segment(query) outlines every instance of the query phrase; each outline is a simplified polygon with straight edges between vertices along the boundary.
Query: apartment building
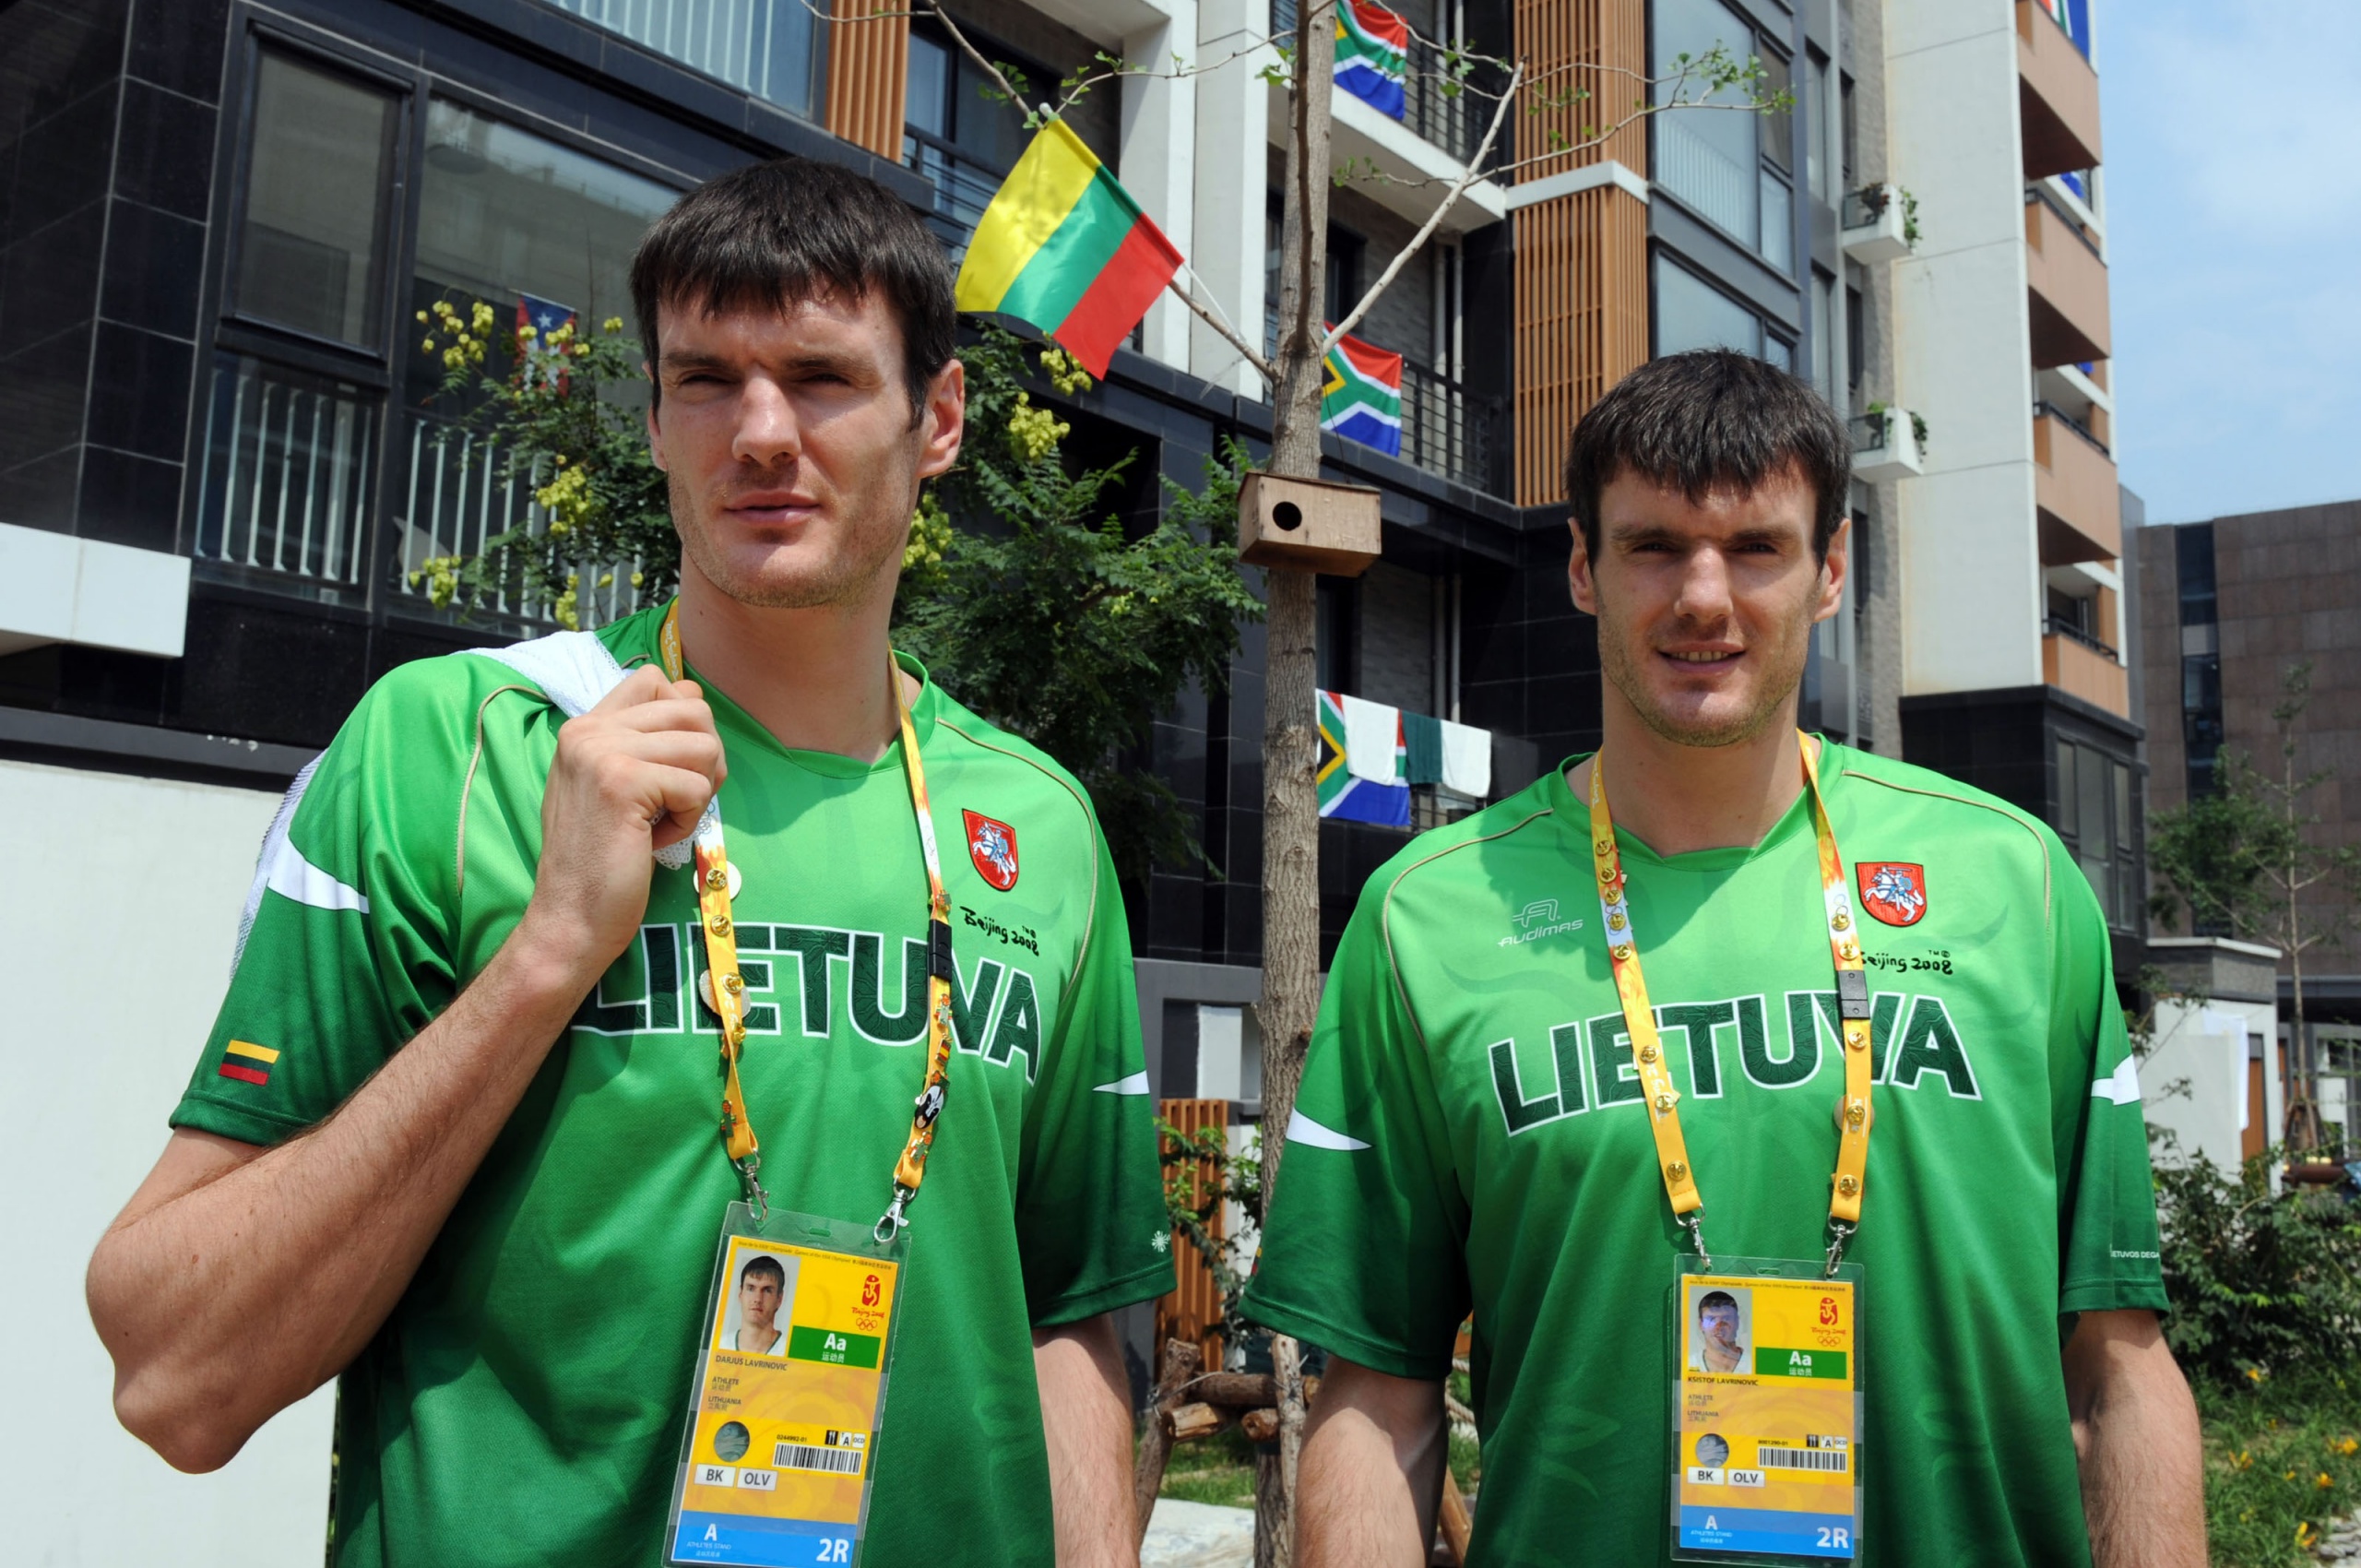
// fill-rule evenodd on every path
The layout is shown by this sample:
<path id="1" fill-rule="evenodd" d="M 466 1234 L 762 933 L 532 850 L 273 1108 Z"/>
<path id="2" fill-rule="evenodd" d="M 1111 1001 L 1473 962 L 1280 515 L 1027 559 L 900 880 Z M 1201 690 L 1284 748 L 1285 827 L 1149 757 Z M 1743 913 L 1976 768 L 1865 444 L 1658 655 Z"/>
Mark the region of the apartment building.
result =
<path id="1" fill-rule="evenodd" d="M 2311 698 L 2296 733 L 2296 777 L 2328 776 L 2302 802 L 2303 814 L 2319 818 L 2308 836 L 2319 845 L 2361 845 L 2361 808 L 2351 781 L 2361 778 L 2361 502 L 2343 502 L 2142 529 L 2135 536 L 2152 809 L 2167 812 L 2210 791 L 2225 747 L 2276 778 L 2284 766 L 2273 711 L 2291 667 L 2311 664 Z M 2332 1138 L 2361 1145 L 2361 950 L 2351 941 L 2306 954 L 2304 989 L 2307 1028 L 2319 1074 L 2318 1100 Z M 2317 930 L 2331 921 L 2347 891 L 2327 882 L 2309 889 L 2299 907 Z M 2283 955 L 2275 965 L 2279 1028 L 2292 1030 L 2294 968 Z M 2185 928 L 2162 947 L 2196 945 Z"/>
<path id="2" fill-rule="evenodd" d="M 1887 0 L 1883 14 L 1888 180 L 1911 193 L 1918 234 L 1912 254 L 1893 263 L 1891 283 L 1894 399 L 1926 422 L 1921 473 L 1896 485 L 1900 576 L 1899 705 L 1904 754 L 1984 788 L 2042 817 L 2058 830 L 2095 889 L 2115 935 L 2118 975 L 2136 973 L 2142 918 L 2142 723 L 2131 699 L 2121 497 L 2114 462 L 2105 178 L 2093 10 L 2087 0 Z"/>

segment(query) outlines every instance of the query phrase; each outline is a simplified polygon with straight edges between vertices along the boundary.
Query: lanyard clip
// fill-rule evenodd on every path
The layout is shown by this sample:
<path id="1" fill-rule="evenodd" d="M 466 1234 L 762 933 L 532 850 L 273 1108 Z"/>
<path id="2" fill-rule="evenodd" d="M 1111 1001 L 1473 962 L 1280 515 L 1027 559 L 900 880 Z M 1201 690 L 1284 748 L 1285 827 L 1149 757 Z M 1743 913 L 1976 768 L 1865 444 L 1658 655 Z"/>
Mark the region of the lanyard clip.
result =
<path id="1" fill-rule="evenodd" d="M 908 1202 L 916 1196 L 915 1191 L 897 1182 L 895 1185 L 893 1198 L 873 1229 L 873 1240 L 881 1245 L 890 1244 L 898 1234 L 909 1222 L 905 1212 Z"/>
<path id="2" fill-rule="evenodd" d="M 1829 1224 L 1830 1239 L 1827 1249 L 1827 1265 L 1824 1277 L 1833 1277 L 1841 1263 L 1845 1250 L 1857 1229 L 1857 1224 L 1838 1219 L 1832 1219 Z"/>
<path id="3" fill-rule="evenodd" d="M 758 1179 L 760 1161 L 759 1152 L 731 1161 L 740 1175 L 747 1202 L 753 1207 L 756 1224 L 760 1224 L 767 1218 L 767 1194 Z"/>
<path id="4" fill-rule="evenodd" d="M 1712 1260 L 1703 1241 L 1702 1232 L 1702 1208 L 1680 1217 L 1678 1222 L 1690 1230 L 1692 1243 L 1701 1265 L 1709 1271 L 1712 1266 Z"/>

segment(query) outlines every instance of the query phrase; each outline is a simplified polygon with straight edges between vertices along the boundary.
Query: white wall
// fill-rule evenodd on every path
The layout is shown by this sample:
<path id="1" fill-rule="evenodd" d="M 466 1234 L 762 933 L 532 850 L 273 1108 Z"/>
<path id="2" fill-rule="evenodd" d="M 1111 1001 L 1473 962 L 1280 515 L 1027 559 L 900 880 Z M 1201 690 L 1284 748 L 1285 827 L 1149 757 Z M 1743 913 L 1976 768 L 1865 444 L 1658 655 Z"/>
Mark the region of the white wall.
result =
<path id="1" fill-rule="evenodd" d="M 1924 416 L 1929 432 L 1925 475 L 1899 485 L 1905 695 L 2041 684 L 2041 590 L 2032 444 L 2029 322 L 2013 6 L 2006 0 L 1892 0 L 1885 11 L 1890 179 L 1916 196 L 1921 238 L 1915 255 L 1893 265 L 1896 403 Z"/>
<path id="2" fill-rule="evenodd" d="M 2178 1157 L 2208 1158 L 2228 1174 L 2236 1174 L 2241 1163 L 2242 1135 L 2248 1126 L 2260 1125 L 2266 1144 L 2276 1141 L 2284 1114 L 2276 1009 L 2269 1004 L 2215 1000 L 2194 1004 L 2166 998 L 2156 1003 L 2154 1041 L 2139 1069 L 2144 1118 L 2152 1126 L 2170 1129 L 2176 1134 Z M 2263 1095 L 2254 1098 L 2248 1089 L 2250 1046 L 2254 1039 L 2262 1041 Z"/>
<path id="3" fill-rule="evenodd" d="M 274 794 L 0 762 L 0 979 L 16 1001 L 7 1010 L 8 1092 L 0 1101 L 0 1190 L 10 1194 L 6 1235 L 11 1274 L 0 1307 L 0 1520 L 6 1520 L 6 1561 L 45 1568 L 171 1563 L 176 1568 L 241 1568 L 319 1562 L 325 1537 L 332 1391 L 325 1389 L 270 1422 L 225 1469 L 203 1478 L 179 1475 L 119 1427 L 111 1410 L 111 1365 L 86 1314 L 82 1277 L 94 1242 L 155 1160 L 168 1134 L 164 1121 L 190 1075 L 225 988 L 231 947 L 259 842 L 278 803 Z"/>

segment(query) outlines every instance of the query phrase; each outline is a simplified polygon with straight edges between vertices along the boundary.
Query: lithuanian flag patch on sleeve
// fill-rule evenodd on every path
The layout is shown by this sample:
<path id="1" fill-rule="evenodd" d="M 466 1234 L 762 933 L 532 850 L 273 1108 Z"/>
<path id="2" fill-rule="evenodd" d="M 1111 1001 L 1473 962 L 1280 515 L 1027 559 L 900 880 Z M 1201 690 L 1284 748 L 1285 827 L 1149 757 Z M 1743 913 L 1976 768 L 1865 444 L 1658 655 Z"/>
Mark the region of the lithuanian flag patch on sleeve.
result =
<path id="1" fill-rule="evenodd" d="M 267 1084 L 271 1066 L 280 1054 L 278 1050 L 243 1040 L 233 1039 L 226 1045 L 224 1057 L 218 1068 L 219 1075 L 260 1086 Z"/>

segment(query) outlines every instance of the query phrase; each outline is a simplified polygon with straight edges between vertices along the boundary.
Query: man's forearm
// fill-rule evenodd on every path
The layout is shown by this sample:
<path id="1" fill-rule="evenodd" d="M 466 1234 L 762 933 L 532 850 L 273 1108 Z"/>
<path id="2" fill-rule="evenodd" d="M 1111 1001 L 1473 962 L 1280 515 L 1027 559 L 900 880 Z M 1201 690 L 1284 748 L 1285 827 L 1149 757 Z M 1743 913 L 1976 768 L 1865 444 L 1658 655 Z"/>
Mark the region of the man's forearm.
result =
<path id="1" fill-rule="evenodd" d="M 1133 1424 L 1129 1386 L 1112 1316 L 1105 1314 L 1034 1334 L 1033 1340 L 1050 1467 L 1058 1568 L 1130 1568 L 1137 1562 L 1138 1529 L 1132 1478 Z"/>
<path id="2" fill-rule="evenodd" d="M 481 975 L 325 1123 L 266 1152 L 184 1133 L 100 1243 L 87 1282 L 93 1320 L 116 1363 L 115 1407 L 125 1425 L 180 1468 L 204 1471 L 226 1462 L 265 1420 L 345 1367 L 380 1326 L 587 989 L 564 964 L 542 960 L 532 943 L 514 935 Z"/>
<path id="3" fill-rule="evenodd" d="M 1297 1508 L 1295 1561 L 1303 1568 L 1413 1568 L 1427 1562 L 1445 1451 L 1442 1384 L 1382 1374 L 1332 1356 L 1311 1417 L 1301 1458 Z"/>
<path id="4" fill-rule="evenodd" d="M 2193 1400 L 2150 1312 L 2084 1313 L 2065 1351 L 2069 1395 L 2094 1568 L 2203 1568 L 2206 1558 L 2201 1433 Z"/>

